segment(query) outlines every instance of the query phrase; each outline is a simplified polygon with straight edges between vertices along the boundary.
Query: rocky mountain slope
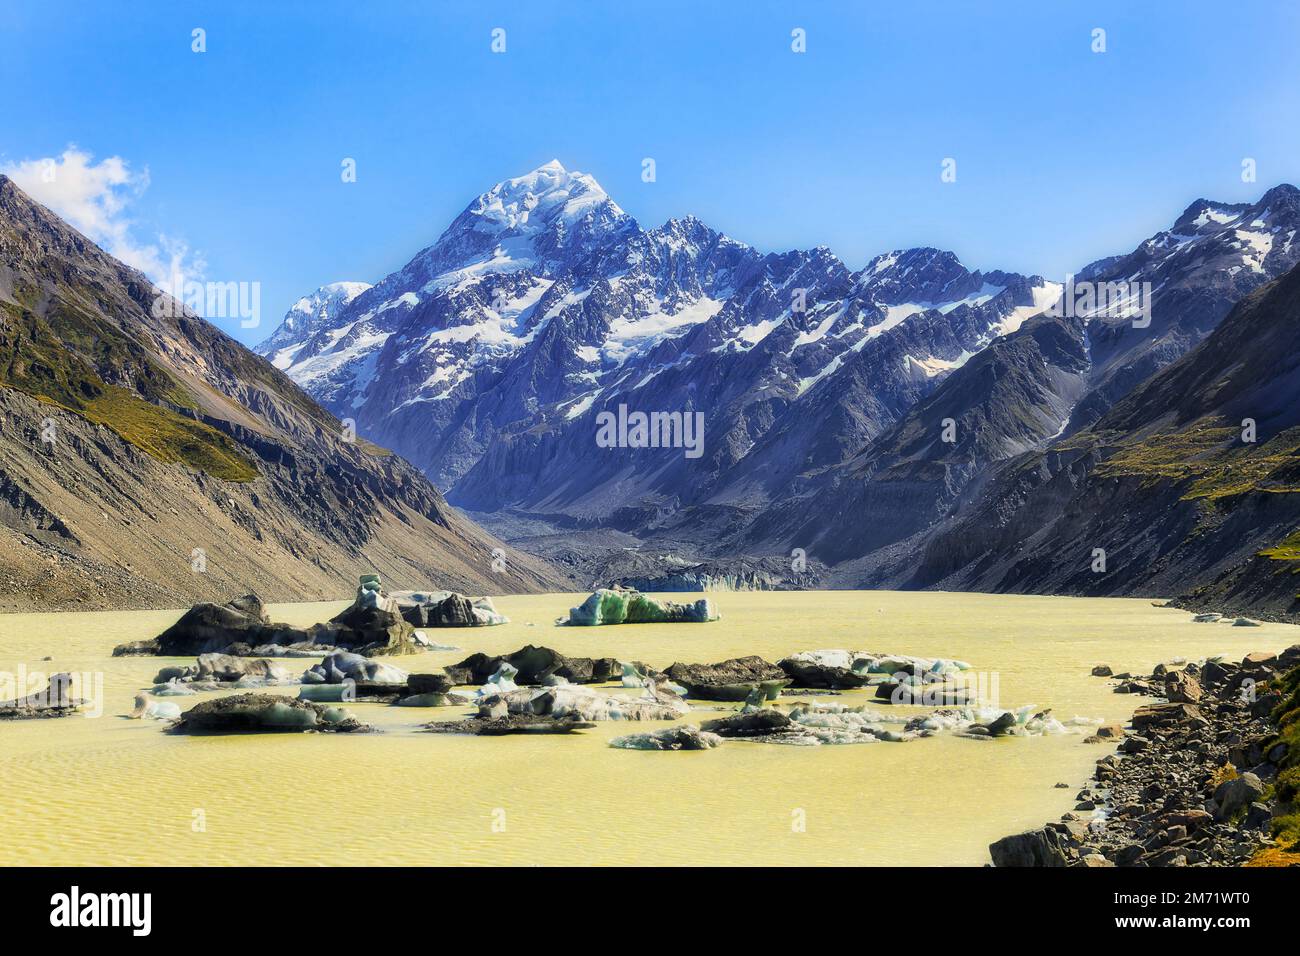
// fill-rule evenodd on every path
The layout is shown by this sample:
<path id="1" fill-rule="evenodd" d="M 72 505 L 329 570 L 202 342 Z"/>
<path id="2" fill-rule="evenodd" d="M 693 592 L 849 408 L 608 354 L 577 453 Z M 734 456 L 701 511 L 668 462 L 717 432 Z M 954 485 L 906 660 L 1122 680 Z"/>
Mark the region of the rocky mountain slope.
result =
<path id="1" fill-rule="evenodd" d="M 870 440 L 963 362 L 1043 308 L 1060 290 L 1039 278 L 968 270 L 950 253 L 920 248 L 879 256 L 856 274 L 824 248 L 765 255 L 689 217 L 646 231 L 614 203 L 591 177 L 553 163 L 499 184 L 476 199 L 429 248 L 342 308 L 329 326 L 307 326 L 292 315 L 260 349 L 338 415 L 354 417 L 362 432 L 400 451 L 449 488 L 451 500 L 480 514 L 526 516 L 562 529 L 595 525 L 646 532 L 671 526 L 676 513 L 705 501 L 722 522 L 754 514 L 801 472 L 835 464 Z M 681 449 L 601 448 L 595 441 L 597 417 L 622 405 L 635 410 L 705 414 L 703 454 L 688 458 Z"/>
<path id="2" fill-rule="evenodd" d="M 149 280 L 112 258 L 0 176 L 0 538 L 0 609 L 178 606 L 255 589 L 269 601 L 344 597 L 360 571 L 377 570 L 394 584 L 491 592 L 553 587 L 558 581 L 545 562 L 503 548 L 502 574 L 493 571 L 493 551 L 503 545 L 456 512 L 415 468 L 380 447 L 347 439 L 342 424 L 281 373 L 206 322 L 158 296 Z"/>
<path id="3" fill-rule="evenodd" d="M 1054 447 L 1097 420 L 1128 392 L 1202 341 L 1240 299 L 1300 262 L 1300 244 L 1292 242 L 1300 219 L 1300 191 L 1289 185 L 1269 190 L 1258 203 L 1231 206 L 1198 200 L 1168 230 L 1153 236 L 1129 254 L 1091 264 L 1080 271 L 1069 288 L 1116 288 L 1124 295 L 1149 291 L 1149 313 L 1139 316 L 1123 298 L 1117 308 L 1057 308 L 1029 320 L 966 363 L 851 459 L 797 488 L 749 528 L 738 545 L 748 551 L 801 546 L 825 561 L 842 564 L 840 575 L 857 583 L 899 583 L 899 562 L 885 548 L 914 553 L 935 527 L 963 509 L 989 499 L 988 479 L 999 464 L 1031 450 Z"/>
<path id="4" fill-rule="evenodd" d="M 1133 390 L 1093 425 L 1052 446 L 1012 458 L 997 470 L 980 502 L 949 522 L 926 542 L 920 562 L 908 569 L 908 585 L 1051 593 L 1102 594 L 1160 593 L 1182 595 L 1179 604 L 1285 620 L 1300 620 L 1300 404 L 1295 399 L 1300 383 L 1300 271 L 1300 266 L 1246 297 L 1201 345 Z M 1096 568 L 1095 549 L 1105 550 L 1105 569 Z"/>
<path id="5" fill-rule="evenodd" d="M 396 448 L 450 487 L 450 498 L 502 533 L 556 559 L 583 578 L 620 572 L 629 546 L 660 562 L 807 557 L 819 582 L 850 586 L 939 586 L 1121 593 L 1093 578 L 1006 571 L 1019 559 L 1019 539 L 994 544 L 970 519 L 1023 521 L 1020 462 L 1078 462 L 1073 452 L 1127 396 L 1204 341 L 1237 303 L 1300 262 L 1300 190 L 1278 185 L 1252 204 L 1196 200 L 1171 225 L 1128 252 L 1094 262 L 1058 282 L 1010 273 L 971 271 L 948 252 L 923 247 L 880 255 L 855 273 L 824 248 L 765 255 L 688 217 L 647 231 L 619 208 L 591 177 L 551 163 L 478 196 L 431 247 L 315 325 L 290 318 L 261 349 L 337 414 L 355 418 L 362 432 Z M 697 456 L 677 447 L 600 447 L 599 422 L 622 411 L 703 413 L 705 438 Z M 1131 570 L 1129 593 L 1179 590 L 1175 577 Z"/>

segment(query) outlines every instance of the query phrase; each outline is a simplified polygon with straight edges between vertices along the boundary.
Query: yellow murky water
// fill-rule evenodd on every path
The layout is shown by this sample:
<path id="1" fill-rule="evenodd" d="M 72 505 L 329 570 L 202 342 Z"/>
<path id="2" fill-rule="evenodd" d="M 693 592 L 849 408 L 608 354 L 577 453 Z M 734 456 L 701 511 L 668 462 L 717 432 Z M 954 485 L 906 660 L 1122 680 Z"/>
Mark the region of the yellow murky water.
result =
<path id="1" fill-rule="evenodd" d="M 353 704 L 357 716 L 384 729 L 381 735 L 168 736 L 158 722 L 123 719 L 135 695 L 170 658 L 111 658 L 114 644 L 153 636 L 177 618 L 177 611 L 0 615 L 0 668 L 103 673 L 105 707 L 102 717 L 0 723 L 0 862 L 7 864 L 843 864 L 982 864 L 990 841 L 1065 813 L 1102 749 L 1072 736 L 977 741 L 940 737 L 899 744 L 793 747 L 729 741 L 711 752 L 669 753 L 616 750 L 605 745 L 612 736 L 662 725 L 611 723 L 579 736 L 480 738 L 420 733 L 420 723 L 464 712 Z M 640 659 L 662 668 L 675 660 L 703 662 L 754 653 L 771 660 L 802 650 L 835 647 L 961 658 L 998 676 L 1001 706 L 1035 703 L 1063 718 L 1077 714 L 1123 721 L 1137 702 L 1087 673 L 1095 662 L 1144 673 L 1160 660 L 1280 649 L 1300 640 L 1292 625 L 1245 628 L 1193 623 L 1187 613 L 1152 607 L 1149 601 L 886 592 L 794 592 L 716 595 L 725 618 L 716 624 L 557 628 L 551 622 L 577 600 L 571 595 L 503 597 L 496 604 L 514 622 L 500 628 L 430 632 L 465 651 L 432 653 L 398 662 L 412 671 L 432 670 L 474 651 L 509 652 L 530 641 L 576 655 Z M 272 606 L 272 618 L 299 625 L 325 619 L 342 603 Z M 176 699 L 184 709 L 205 696 Z"/>

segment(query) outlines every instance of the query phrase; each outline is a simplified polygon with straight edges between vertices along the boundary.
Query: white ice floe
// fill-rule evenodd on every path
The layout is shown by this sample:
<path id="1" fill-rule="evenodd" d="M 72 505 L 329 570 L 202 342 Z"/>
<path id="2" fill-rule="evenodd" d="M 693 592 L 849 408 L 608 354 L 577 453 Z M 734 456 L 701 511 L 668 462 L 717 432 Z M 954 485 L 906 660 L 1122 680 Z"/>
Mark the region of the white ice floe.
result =
<path id="1" fill-rule="evenodd" d="M 583 685 L 567 684 L 551 687 L 525 687 L 495 695 L 511 714 L 530 714 L 560 718 L 569 716 L 588 721 L 611 720 L 675 720 L 691 712 L 689 705 L 678 696 L 655 686 L 652 682 L 641 695 L 634 697 L 605 693 Z M 489 696 L 479 702 L 486 706 L 493 702 Z"/>

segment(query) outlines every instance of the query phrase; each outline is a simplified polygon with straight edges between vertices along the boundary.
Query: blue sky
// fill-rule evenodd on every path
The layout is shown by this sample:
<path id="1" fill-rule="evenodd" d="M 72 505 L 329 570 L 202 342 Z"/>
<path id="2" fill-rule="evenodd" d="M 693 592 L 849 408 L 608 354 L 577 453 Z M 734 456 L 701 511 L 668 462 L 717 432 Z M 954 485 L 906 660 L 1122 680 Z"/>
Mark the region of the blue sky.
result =
<path id="1" fill-rule="evenodd" d="M 262 283 L 262 327 L 217 322 L 247 343 L 266 337 L 295 298 L 330 280 L 377 280 L 431 242 L 475 194 L 553 158 L 595 176 L 618 203 L 648 227 L 687 212 L 762 250 L 827 245 L 855 269 L 879 251 L 921 244 L 952 248 L 971 268 L 1003 268 L 1058 277 L 1095 257 L 1128 250 L 1199 197 L 1241 202 L 1282 181 L 1300 182 L 1300 58 L 1294 53 L 1300 5 L 1277 2 L 778 3 L 774 2 L 526 3 L 106 3 L 6 0 L 0 19 L 0 86 L 6 91 L 0 167 L 60 155 L 75 143 L 89 168 L 115 156 L 125 164 L 106 178 L 117 199 L 92 214 L 139 249 L 182 242 L 212 280 Z M 1258 183 L 1241 182 L 1242 158 L 1257 160 Z M 356 158 L 358 182 L 341 182 L 340 162 Z M 491 53 L 491 30 L 506 29 L 506 54 Z M 206 29 L 207 53 L 190 52 L 194 27 Z M 957 159 L 957 182 L 940 182 L 940 163 Z M 791 52 L 791 29 L 806 30 L 807 53 Z M 642 158 L 657 162 L 657 182 L 641 182 Z M 1106 53 L 1092 53 L 1092 30 L 1106 29 Z"/>

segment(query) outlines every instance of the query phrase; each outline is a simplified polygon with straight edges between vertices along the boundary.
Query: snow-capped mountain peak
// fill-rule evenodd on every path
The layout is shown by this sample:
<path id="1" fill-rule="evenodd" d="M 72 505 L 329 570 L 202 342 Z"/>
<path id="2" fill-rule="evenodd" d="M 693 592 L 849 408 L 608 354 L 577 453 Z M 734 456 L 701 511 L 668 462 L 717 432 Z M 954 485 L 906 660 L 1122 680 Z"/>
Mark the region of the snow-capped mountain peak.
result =
<path id="1" fill-rule="evenodd" d="M 579 266 L 584 258 L 620 237 L 640 233 L 639 226 L 609 196 L 590 174 L 568 170 L 555 159 L 526 174 L 502 181 L 477 197 L 451 224 L 434 245 L 420 254 L 406 269 L 431 277 L 457 269 L 494 272 Z"/>
<path id="2" fill-rule="evenodd" d="M 1043 311 L 1062 298 L 1062 283 L 1017 273 L 968 269 L 954 253 L 929 247 L 889 251 L 854 273 L 826 247 L 764 254 L 687 215 L 645 231 L 592 178 L 554 161 L 495 185 L 472 200 L 435 242 L 379 283 L 354 297 L 291 353 L 263 346 L 308 392 L 340 415 L 354 417 L 361 433 L 410 457 L 464 506 L 479 511 L 520 506 L 549 514 L 658 507 L 660 501 L 757 500 L 858 450 L 997 342 L 1020 333 L 1033 338 Z M 1215 283 L 1237 294 L 1292 260 L 1295 190 L 1278 188 L 1253 205 L 1195 203 L 1174 227 L 1128 254 L 1093 265 L 1095 277 L 1148 277 L 1166 306 L 1192 323 L 1163 354 L 1207 331 L 1221 314 L 1200 291 Z M 623 456 L 593 451 L 591 421 L 619 404 L 646 409 L 706 411 L 713 459 L 706 471 L 685 480 L 677 470 L 637 472 Z M 1091 329 L 1092 362 L 1122 367 L 1128 345 L 1118 327 Z M 270 344 L 300 341 L 306 315 L 322 311 L 311 295 L 294 308 Z M 1051 406 L 1054 429 L 1069 402 Z"/>
<path id="3" fill-rule="evenodd" d="M 484 193 L 469 207 L 469 211 L 481 218 L 482 224 L 491 230 L 502 229 L 519 233 L 540 232 L 558 220 L 571 225 L 604 206 L 615 216 L 626 215 L 591 175 L 576 171 L 570 172 L 557 160 L 551 161 L 524 175 L 503 181 Z"/>
<path id="4" fill-rule="evenodd" d="M 343 309 L 359 296 L 371 288 L 368 283 L 353 281 L 340 281 L 327 284 L 300 298 L 289 309 L 280 327 L 258 347 L 258 351 L 272 360 L 276 367 L 283 369 L 293 365 L 302 346 L 316 333 L 333 327 Z"/>

